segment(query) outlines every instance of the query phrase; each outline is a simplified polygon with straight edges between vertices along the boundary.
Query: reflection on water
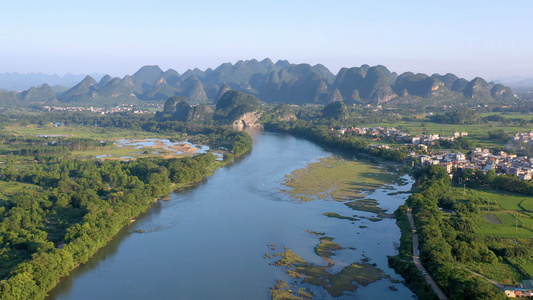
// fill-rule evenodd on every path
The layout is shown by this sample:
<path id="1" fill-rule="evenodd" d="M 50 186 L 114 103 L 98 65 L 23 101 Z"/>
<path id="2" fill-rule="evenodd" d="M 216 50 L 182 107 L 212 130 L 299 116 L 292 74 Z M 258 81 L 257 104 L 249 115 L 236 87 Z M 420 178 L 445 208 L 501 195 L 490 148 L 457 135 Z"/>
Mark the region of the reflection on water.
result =
<path id="1" fill-rule="evenodd" d="M 315 254 L 314 249 L 320 238 L 307 232 L 322 232 L 344 247 L 331 257 L 335 262 L 335 272 L 352 263 L 367 259 L 394 279 L 403 280 L 387 265 L 387 255 L 395 255 L 400 233 L 393 219 L 383 219 L 378 222 L 369 221 L 376 215 L 370 212 L 356 211 L 339 202 L 318 200 L 306 203 L 295 202 L 279 190 L 285 175 L 332 154 L 311 143 L 287 135 L 264 133 L 256 129 L 251 132 L 254 143 L 253 150 L 197 185 L 172 195 L 170 201 L 158 201 L 149 211 L 123 230 L 87 264 L 77 269 L 51 292 L 50 299 L 270 299 L 269 289 L 279 278 L 289 282 L 290 278 L 279 268 L 269 265 L 273 261 L 263 258 L 268 249 L 267 244 L 275 244 L 281 249 L 288 247 L 308 262 L 323 265 L 322 259 Z M 414 296 L 403 284 L 393 284 L 388 280 L 382 279 L 335 299 L 383 299 L 387 298 L 410 299 Z M 366 197 L 378 200 L 379 206 L 391 212 L 406 200 L 407 194 L 389 194 L 395 191 L 407 191 L 412 183 L 408 178 L 410 184 L 393 186 L 370 193 Z M 361 215 L 368 218 L 354 221 L 323 216 L 324 212 L 333 212 L 343 216 Z M 306 285 L 315 292 L 318 300 L 331 298 L 322 288 Z M 394 285 L 399 291 L 390 291 L 389 285 Z"/>

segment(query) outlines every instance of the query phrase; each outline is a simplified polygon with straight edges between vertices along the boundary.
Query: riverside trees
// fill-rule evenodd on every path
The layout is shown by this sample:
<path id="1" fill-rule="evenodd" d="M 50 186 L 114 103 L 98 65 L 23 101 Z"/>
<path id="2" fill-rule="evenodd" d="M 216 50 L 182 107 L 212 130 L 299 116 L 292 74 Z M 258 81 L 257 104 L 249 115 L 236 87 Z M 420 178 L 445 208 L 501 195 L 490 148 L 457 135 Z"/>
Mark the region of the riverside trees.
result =
<path id="1" fill-rule="evenodd" d="M 201 180 L 217 167 L 229 161 L 217 162 L 217 156 L 209 153 L 197 155 L 193 157 L 166 159 L 155 157 L 138 159 L 132 162 L 70 158 L 69 151 L 82 147 L 105 147 L 99 141 L 88 139 L 56 138 L 56 143 L 51 146 L 46 138 L 35 138 L 30 141 L 4 134 L 3 160 L 7 163 L 0 170 L 0 186 L 2 190 L 0 197 L 0 279 L 0 299 L 43 299 L 48 291 L 55 286 L 60 277 L 68 275 L 73 268 L 87 261 L 133 218 L 146 210 L 155 199 L 168 194 L 174 187 Z M 178 134 L 201 133 L 201 139 L 217 145 L 222 145 L 235 155 L 243 154 L 251 148 L 251 139 L 247 134 L 229 129 L 209 126 L 191 126 L 177 122 L 162 123 L 133 118 L 128 122 L 123 122 L 123 126 L 140 128 L 145 127 L 150 130 L 172 132 Z M 19 163 L 21 150 L 33 148 L 38 152 L 31 152 L 31 164 L 26 156 L 23 163 Z M 39 122 L 40 116 L 33 119 L 21 117 L 26 122 Z M 40 150 L 52 147 L 56 152 Z"/>
<path id="2" fill-rule="evenodd" d="M 141 159 L 128 163 L 108 160 L 100 162 L 85 160 L 64 160 L 57 164 L 20 172 L 24 181 L 36 182 L 41 189 L 27 189 L 14 195 L 7 201 L 2 201 L 0 209 L 0 255 L 1 276 L 4 280 L 0 281 L 0 299 L 41 299 L 56 283 L 60 277 L 68 274 L 74 266 L 85 262 L 115 234 L 134 217 L 145 211 L 155 198 L 170 193 L 173 183 L 187 183 L 197 181 L 206 176 L 217 157 L 212 154 L 202 154 L 197 156 L 180 159 Z"/>

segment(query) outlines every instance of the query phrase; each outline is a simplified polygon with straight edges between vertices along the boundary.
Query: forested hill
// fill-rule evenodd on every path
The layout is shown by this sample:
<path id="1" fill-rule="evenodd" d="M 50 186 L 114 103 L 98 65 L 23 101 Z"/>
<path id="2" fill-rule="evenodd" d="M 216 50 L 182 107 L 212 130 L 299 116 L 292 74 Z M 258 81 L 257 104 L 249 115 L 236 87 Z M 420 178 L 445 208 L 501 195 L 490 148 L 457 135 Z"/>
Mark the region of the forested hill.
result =
<path id="1" fill-rule="evenodd" d="M 98 81 L 90 76 L 86 77 L 75 86 L 60 94 L 55 94 L 47 84 L 21 92 L 0 91 L 0 105 L 34 103 L 43 103 L 65 105 L 110 105 L 143 103 L 147 101 L 163 102 L 172 96 L 186 96 L 192 104 L 216 102 L 226 91 L 230 89 L 253 95 L 262 101 L 269 103 L 304 104 L 325 104 L 335 101 L 343 101 L 347 104 L 396 105 L 435 105 L 461 103 L 473 104 L 502 103 L 515 98 L 510 88 L 500 84 L 490 83 L 479 77 L 469 81 L 452 74 L 438 75 L 415 74 L 408 72 L 399 75 L 380 65 L 376 66 L 363 65 L 359 67 L 343 68 L 335 75 L 322 65 L 294 64 L 281 60 L 274 63 L 268 58 L 261 61 L 254 59 L 235 63 L 225 63 L 214 69 L 210 68 L 204 71 L 197 69 L 189 70 L 182 74 L 172 69 L 164 71 L 158 66 L 144 66 L 135 73 L 121 78 L 106 75 Z"/>

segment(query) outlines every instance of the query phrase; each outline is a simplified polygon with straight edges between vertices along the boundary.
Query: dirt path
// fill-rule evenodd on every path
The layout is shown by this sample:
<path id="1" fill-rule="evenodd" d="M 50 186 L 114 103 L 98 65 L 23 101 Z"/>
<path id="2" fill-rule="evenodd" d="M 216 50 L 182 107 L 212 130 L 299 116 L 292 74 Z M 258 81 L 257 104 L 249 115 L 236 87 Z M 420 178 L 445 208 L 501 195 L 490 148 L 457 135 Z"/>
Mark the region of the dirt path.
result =
<path id="1" fill-rule="evenodd" d="M 419 259 L 419 248 L 418 233 L 417 233 L 412 214 L 412 209 L 408 207 L 407 211 L 407 215 L 411 228 L 412 232 L 413 250 L 413 261 L 415 265 L 423 274 L 426 281 L 432 288 L 435 293 L 439 299 L 443 300 L 448 299 L 430 275 L 429 275 Z"/>
<path id="2" fill-rule="evenodd" d="M 478 273 L 471 270 L 468 270 L 477 276 L 485 279 L 489 282 L 496 286 L 498 289 L 503 290 L 504 286 L 504 285 L 497 282 L 482 275 Z"/>

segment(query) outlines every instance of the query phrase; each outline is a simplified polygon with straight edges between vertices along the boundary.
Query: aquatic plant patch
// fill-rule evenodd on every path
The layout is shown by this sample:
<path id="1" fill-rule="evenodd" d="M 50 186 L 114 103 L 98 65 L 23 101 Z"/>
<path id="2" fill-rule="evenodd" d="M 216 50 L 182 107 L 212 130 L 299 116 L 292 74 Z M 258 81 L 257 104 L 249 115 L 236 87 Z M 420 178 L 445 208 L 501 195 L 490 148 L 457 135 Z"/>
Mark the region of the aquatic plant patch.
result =
<path id="1" fill-rule="evenodd" d="M 383 167 L 358 161 L 348 160 L 333 156 L 329 156 L 321 159 L 317 162 L 308 164 L 305 168 L 296 170 L 286 177 L 283 184 L 288 188 L 282 190 L 290 195 L 292 199 L 300 201 L 309 201 L 321 199 L 329 200 L 344 201 L 352 200 L 364 197 L 365 192 L 370 192 L 382 187 L 387 184 L 391 184 L 397 179 L 396 176 L 386 171 Z"/>
<path id="2" fill-rule="evenodd" d="M 322 287 L 333 297 L 339 297 L 346 291 L 354 292 L 360 286 L 364 286 L 381 279 L 387 277 L 382 270 L 367 262 L 356 262 L 349 265 L 344 268 L 339 272 L 335 274 L 330 273 L 329 269 L 333 267 L 336 263 L 330 257 L 334 255 L 334 251 L 343 249 L 341 245 L 332 241 L 332 237 L 321 237 L 320 242 L 315 248 L 315 253 L 323 258 L 328 264 L 327 266 L 322 266 L 307 262 L 291 250 L 287 248 L 281 253 L 274 253 L 271 257 L 280 257 L 277 261 L 271 264 L 284 268 L 286 273 L 295 280 L 293 287 L 296 291 L 302 289 L 301 284 L 306 283 Z M 273 299 L 285 299 L 279 295 L 288 295 L 292 297 L 293 293 L 287 294 L 287 286 L 278 281 L 271 289 Z"/>

